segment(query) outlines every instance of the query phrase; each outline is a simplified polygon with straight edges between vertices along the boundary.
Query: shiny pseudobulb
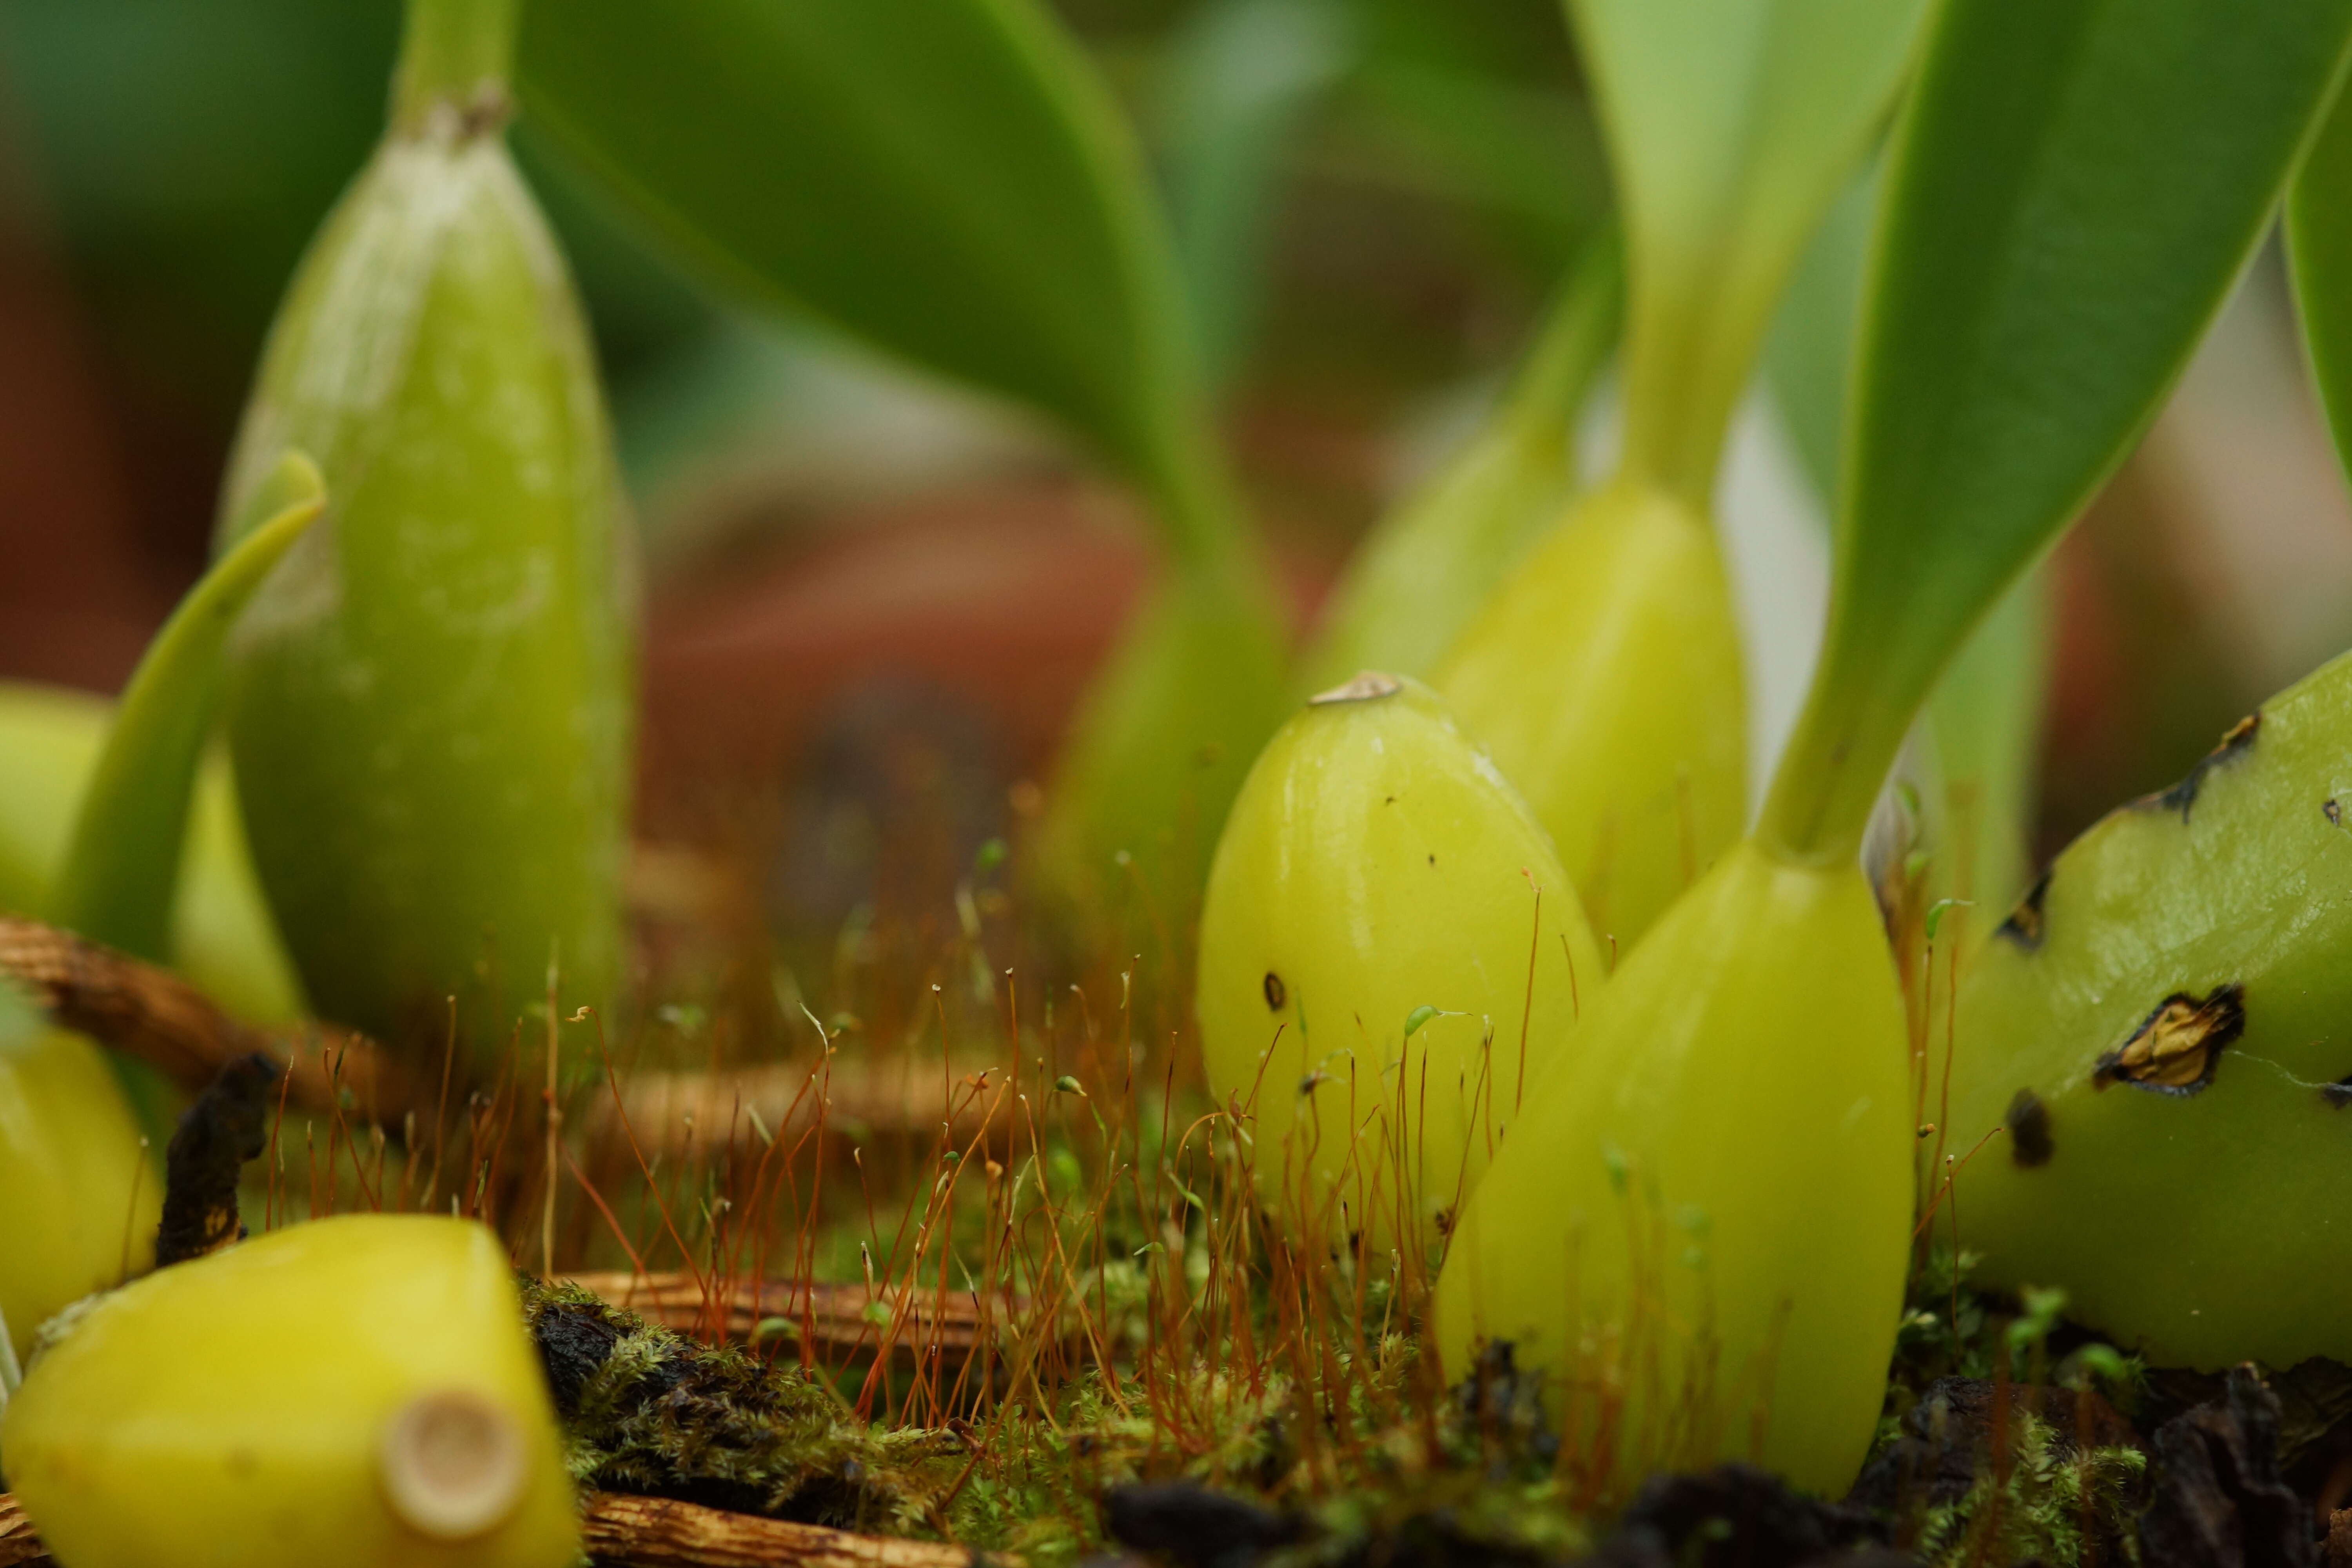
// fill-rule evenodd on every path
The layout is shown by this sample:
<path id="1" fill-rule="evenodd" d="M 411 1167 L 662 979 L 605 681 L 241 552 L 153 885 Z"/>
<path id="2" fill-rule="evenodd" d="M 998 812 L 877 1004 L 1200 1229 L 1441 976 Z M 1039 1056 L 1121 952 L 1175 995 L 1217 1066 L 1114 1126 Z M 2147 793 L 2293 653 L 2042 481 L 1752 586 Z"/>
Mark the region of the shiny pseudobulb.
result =
<path id="1" fill-rule="evenodd" d="M 1370 672 L 1308 702 L 1269 743 L 1248 775 L 1217 850 L 1202 916 L 1197 1005 L 1212 1089 L 1253 1117 L 1256 1173 L 1268 1195 L 1303 1228 L 1391 1239 L 1408 1229 L 1433 1239 L 1480 1178 L 1494 1148 L 1517 1122 L 1522 1089 L 1570 1043 L 1576 1017 L 1605 981 L 1605 969 L 1575 895 L 1538 824 L 1488 761 L 1463 738 L 1436 696 L 1416 682 Z"/>

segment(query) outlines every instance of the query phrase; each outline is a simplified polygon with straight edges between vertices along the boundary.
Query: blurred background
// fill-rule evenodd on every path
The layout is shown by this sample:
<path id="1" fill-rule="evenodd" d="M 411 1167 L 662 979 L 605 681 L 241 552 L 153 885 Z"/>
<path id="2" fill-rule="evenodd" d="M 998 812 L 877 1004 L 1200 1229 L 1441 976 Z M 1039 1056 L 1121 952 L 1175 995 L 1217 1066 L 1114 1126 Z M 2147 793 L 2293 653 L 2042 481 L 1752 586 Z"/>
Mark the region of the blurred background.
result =
<path id="1" fill-rule="evenodd" d="M 572 257 L 592 311 L 642 531 L 648 599 L 638 882 L 641 905 L 720 897 L 697 879 L 710 864 L 761 868 L 736 893 L 783 925 L 838 926 L 898 886 L 918 898 L 1022 812 L 1069 707 L 1143 582 L 1150 553 L 1125 500 L 1031 418 L 801 325 L 737 312 L 667 267 L 522 118 L 513 141 Z M 1303 626 L 1364 526 L 1470 428 L 1494 394 L 1553 280 L 1608 220 L 1608 178 L 1555 0 L 1060 0 L 1139 126 L 1169 202 L 1233 450 Z M 0 11 L 0 674 L 111 691 L 205 558 L 220 470 L 265 329 L 300 249 L 377 135 L 398 18 L 395 0 L 14 0 Z M 2177 777 L 2242 710 L 2352 643 L 2352 511 L 2305 379 L 2275 249 L 2258 263 L 2147 440 L 2058 553 L 2038 847 L 2045 855 L 2111 805 Z M 1724 500 L 1767 730 L 1800 688 L 1822 600 L 1823 503 L 1800 418 L 1762 389 L 1744 421 Z"/>

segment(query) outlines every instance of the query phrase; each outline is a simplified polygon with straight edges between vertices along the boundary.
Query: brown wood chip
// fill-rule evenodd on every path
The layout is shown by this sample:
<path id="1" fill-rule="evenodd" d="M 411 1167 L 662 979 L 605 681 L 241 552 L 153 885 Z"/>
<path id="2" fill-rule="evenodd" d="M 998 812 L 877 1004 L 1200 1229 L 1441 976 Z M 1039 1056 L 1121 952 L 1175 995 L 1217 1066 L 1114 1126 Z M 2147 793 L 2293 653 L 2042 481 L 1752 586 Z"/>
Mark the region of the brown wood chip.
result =
<path id="1" fill-rule="evenodd" d="M 1008 1134 L 1013 1103 L 1002 1063 L 959 1063 L 950 1068 L 910 1054 L 872 1058 L 836 1057 L 822 1079 L 807 1061 L 752 1064 L 708 1071 L 640 1070 L 624 1078 L 617 1109 L 609 1096 L 598 1099 L 590 1112 L 593 1140 L 617 1143 L 623 1139 L 620 1116 L 646 1156 L 749 1142 L 760 1134 L 753 1119 L 772 1136 L 793 1140 L 814 1122 L 821 1095 L 835 1137 L 935 1139 L 951 1123 L 956 1144 L 966 1145 L 984 1129 L 992 1144 Z"/>
<path id="2" fill-rule="evenodd" d="M 676 1500 L 593 1493 L 582 1524 L 588 1559 L 601 1568 L 973 1568 L 980 1563 L 1021 1568 L 1016 1558 L 985 1557 L 960 1546 L 877 1537 L 729 1512 Z M 12 1495 L 0 1492 L 0 1568 L 58 1568 Z"/>
<path id="3" fill-rule="evenodd" d="M 950 1363 L 969 1357 L 992 1325 L 1005 1322 L 1024 1310 L 1024 1303 L 999 1293 L 952 1292 L 857 1284 L 809 1284 L 791 1279 L 721 1283 L 719 1308 L 728 1340 L 749 1341 L 761 1320 L 779 1317 L 796 1324 L 820 1359 L 874 1353 L 889 1331 L 885 1312 L 901 1316 L 891 1344 L 893 1354 L 906 1359 L 935 1354 Z M 686 1333 L 701 1332 L 712 1325 L 705 1294 L 691 1276 L 677 1273 L 608 1272 L 568 1275 L 571 1280 L 655 1323 Z"/>
<path id="4" fill-rule="evenodd" d="M 39 1539 L 29 1520 L 11 1494 L 0 1493 L 0 1568 L 54 1568 L 54 1561 Z"/>
<path id="5" fill-rule="evenodd" d="M 340 1088 L 355 1111 L 394 1121 L 418 1103 L 394 1064 L 365 1037 L 327 1024 L 280 1036 L 254 1029 L 227 1016 L 200 991 L 179 975 L 36 921 L 0 915 L 0 975 L 16 980 L 57 1023 L 155 1066 L 175 1083 L 194 1093 L 209 1085 L 225 1063 L 251 1051 L 263 1050 L 289 1065 L 289 1102 L 306 1110 L 326 1110 L 335 1104 Z"/>
<path id="6" fill-rule="evenodd" d="M 593 1496 L 583 1521 L 584 1544 L 590 1562 L 603 1568 L 971 1568 L 980 1561 L 1017 1568 L 1017 1559 L 986 1558 L 961 1546 L 871 1536 L 719 1510 L 677 1500 L 600 1493 Z"/>

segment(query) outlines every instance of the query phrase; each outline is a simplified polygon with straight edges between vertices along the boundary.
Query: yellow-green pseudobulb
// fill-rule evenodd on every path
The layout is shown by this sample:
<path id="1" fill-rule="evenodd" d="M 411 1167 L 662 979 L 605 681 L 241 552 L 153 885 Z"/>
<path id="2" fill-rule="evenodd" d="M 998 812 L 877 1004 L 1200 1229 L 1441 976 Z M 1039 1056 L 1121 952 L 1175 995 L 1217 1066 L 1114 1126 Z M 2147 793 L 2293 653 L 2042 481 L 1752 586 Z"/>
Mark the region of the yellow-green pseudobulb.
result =
<path id="1" fill-rule="evenodd" d="M 564 1568 L 578 1560 L 578 1534 L 554 1417 L 503 1250 L 485 1228 L 456 1218 L 365 1215 L 307 1223 L 152 1275 L 98 1302 L 32 1364 L 0 1423 L 8 1480 L 45 1542 L 72 1568 L 131 1568 L 197 1561 L 243 1568 Z"/>
<path id="2" fill-rule="evenodd" d="M 100 1047 L 79 1034 L 39 1026 L 14 996 L 0 996 L 0 1318 L 5 1318 L 6 1346 L 21 1360 L 43 1321 L 79 1299 L 150 1267 L 162 1194 L 158 1170 L 142 1142 L 138 1123 Z"/>
<path id="3" fill-rule="evenodd" d="M 1436 1291 L 1436 1332 L 1445 1366 L 1466 1368 L 1479 1340 L 1507 1340 L 1550 1378 L 1568 1441 L 1605 1455 L 1621 1490 L 1648 1473 L 1732 1458 L 1759 1461 L 1810 1489 L 1838 1496 L 1852 1480 L 1873 1436 L 1900 1309 L 1911 1211 L 1909 1088 L 1901 999 L 1875 902 L 1851 866 L 1803 866 L 1750 840 L 1737 847 L 1656 927 L 1588 1007 L 1573 1046 L 1535 1085 L 1501 1154 L 1465 1212 Z"/>
<path id="4" fill-rule="evenodd" d="M 1463 738 L 1435 696 L 1416 682 L 1370 673 L 1308 702 L 1261 752 L 1236 801 L 1212 868 L 1202 923 L 1197 1005 L 1208 1076 L 1217 1097 L 1254 1113 L 1257 1174 L 1278 1206 L 1307 1228 L 1392 1238 L 1410 1227 L 1430 1238 L 1484 1173 L 1491 1147 L 1518 1118 L 1519 1093 L 1563 1044 L 1603 981 L 1603 966 L 1573 891 L 1539 826 L 1489 762 Z"/>
<path id="5" fill-rule="evenodd" d="M 2340 658 L 2265 704 L 2175 788 L 2120 808 L 2079 837 L 1974 955 L 1958 991 L 1946 1148 L 1966 1155 L 1956 1184 L 1959 1236 L 1988 1282 L 2064 1287 L 2071 1316 L 2161 1363 L 2219 1369 L 2249 1358 L 2283 1368 L 2315 1355 L 2352 1362 L 2352 1319 L 2344 1311 L 2343 1281 L 2352 1271 L 2352 1229 L 2340 1215 L 2352 1166 L 2352 658 Z"/>
<path id="6" fill-rule="evenodd" d="M 1740 833 L 1746 819 L 1745 725 L 1741 658 L 1728 581 L 1708 520 L 1666 489 L 1626 479 L 1586 497 L 1533 549 L 1442 662 L 1433 680 L 1468 731 L 1518 788 L 1553 839 L 1595 930 L 1629 948 L 1677 895 L 1693 884 Z"/>
<path id="7" fill-rule="evenodd" d="M 257 593 L 233 639 L 226 718 L 256 867 L 318 1012 L 438 1058 L 451 995 L 476 1066 L 505 1047 L 522 1009 L 543 995 L 551 959 L 562 969 L 562 1006 L 609 1003 L 615 989 L 633 680 L 625 517 L 590 344 L 560 253 L 504 145 L 500 74 L 514 7 L 502 0 L 414 0 L 392 129 L 305 256 L 274 326 L 226 480 L 225 530 L 288 447 L 310 452 L 325 477 L 330 509 Z"/>

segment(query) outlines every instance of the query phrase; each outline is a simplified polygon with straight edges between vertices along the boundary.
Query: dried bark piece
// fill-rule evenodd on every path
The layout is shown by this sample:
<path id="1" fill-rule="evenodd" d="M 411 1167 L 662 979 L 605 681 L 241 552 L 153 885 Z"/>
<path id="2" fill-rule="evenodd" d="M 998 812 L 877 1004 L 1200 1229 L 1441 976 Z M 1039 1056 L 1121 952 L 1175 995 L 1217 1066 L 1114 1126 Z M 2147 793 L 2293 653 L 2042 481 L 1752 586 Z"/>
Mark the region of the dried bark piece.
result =
<path id="1" fill-rule="evenodd" d="M 688 1334 L 710 1327 L 712 1305 L 717 1307 L 727 1340 L 749 1341 L 762 1320 L 780 1319 L 792 1324 L 818 1356 L 875 1352 L 889 1330 L 876 1318 L 886 1312 L 902 1316 L 892 1342 L 893 1353 L 909 1357 L 935 1355 L 950 1363 L 967 1359 L 994 1325 L 1017 1321 L 1026 1303 L 1001 1293 L 940 1292 L 927 1288 L 825 1284 L 787 1279 L 720 1283 L 715 1304 L 691 1276 L 679 1273 L 596 1272 L 568 1275 L 566 1279 L 654 1323 Z"/>
<path id="2" fill-rule="evenodd" d="M 583 1518 L 583 1537 L 588 1558 L 598 1568 L 1021 1568 L 1020 1558 L 977 1553 L 962 1546 L 877 1537 L 733 1513 L 669 1500 L 593 1492 Z M 0 1492 L 0 1568 L 58 1568 L 12 1495 Z"/>
<path id="3" fill-rule="evenodd" d="M 2312 1511 L 2281 1476 L 2277 1458 L 2281 1405 L 2249 1366 L 2231 1372 L 2222 1402 L 2199 1405 L 2157 1428 L 2151 1449 L 2158 1478 L 2150 1509 L 2140 1523 L 2142 1561 L 2153 1568 L 2315 1568 L 2320 1557 Z"/>
<path id="4" fill-rule="evenodd" d="M 729 1512 L 671 1500 L 594 1493 L 583 1520 L 583 1542 L 589 1561 L 599 1568 L 971 1568 L 992 1563 L 998 1568 L 1021 1568 L 1017 1557 L 991 1557 L 957 1545 L 877 1537 Z"/>
<path id="5" fill-rule="evenodd" d="M 184 1089 L 201 1092 L 228 1061 L 260 1050 L 287 1064 L 289 1102 L 304 1110 L 324 1111 L 345 1102 L 385 1121 L 424 1105 L 401 1070 L 373 1042 L 334 1026 L 320 1025 L 298 1033 L 271 1035 L 234 1021 L 184 978 L 57 928 L 20 917 L 0 916 L 0 977 L 14 979 L 58 1024 L 151 1064 Z"/>
<path id="6" fill-rule="evenodd" d="M 55 1560 L 50 1556 L 30 1521 L 12 1494 L 0 1493 L 0 1568 L 56 1568 Z"/>
<path id="7" fill-rule="evenodd" d="M 259 1051 L 231 1058 L 182 1117 L 167 1148 L 165 1189 L 156 1241 L 155 1261 L 158 1268 L 203 1257 L 243 1239 L 237 1193 L 245 1165 L 260 1155 L 267 1144 L 268 1118 L 285 1069 L 276 1059 Z"/>
<path id="8" fill-rule="evenodd" d="M 956 1143 L 964 1146 L 984 1132 L 992 1144 L 1009 1135 L 1013 1096 L 1006 1091 L 1003 1064 L 959 1064 L 943 1071 L 940 1061 L 903 1054 L 872 1060 L 836 1058 L 823 1075 L 804 1062 L 756 1064 L 709 1071 L 637 1071 L 622 1081 L 618 1104 L 601 1097 L 590 1112 L 592 1142 L 619 1143 L 624 1137 L 621 1118 L 645 1154 L 678 1153 L 751 1140 L 759 1126 L 779 1140 L 795 1137 L 814 1125 L 822 1099 L 832 1129 L 859 1128 L 866 1134 L 930 1140 L 950 1127 Z"/>

